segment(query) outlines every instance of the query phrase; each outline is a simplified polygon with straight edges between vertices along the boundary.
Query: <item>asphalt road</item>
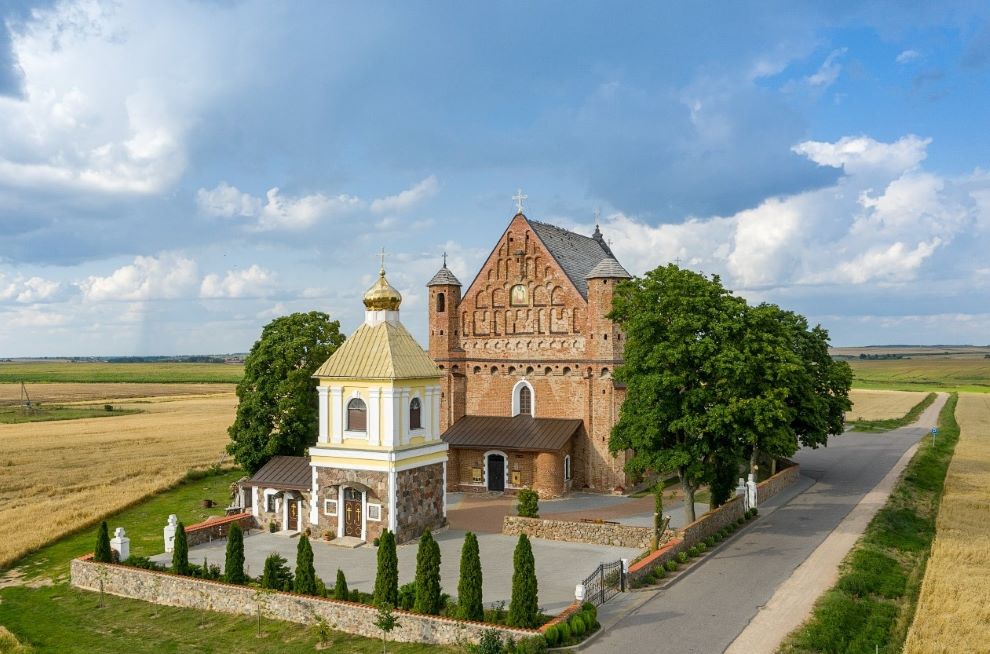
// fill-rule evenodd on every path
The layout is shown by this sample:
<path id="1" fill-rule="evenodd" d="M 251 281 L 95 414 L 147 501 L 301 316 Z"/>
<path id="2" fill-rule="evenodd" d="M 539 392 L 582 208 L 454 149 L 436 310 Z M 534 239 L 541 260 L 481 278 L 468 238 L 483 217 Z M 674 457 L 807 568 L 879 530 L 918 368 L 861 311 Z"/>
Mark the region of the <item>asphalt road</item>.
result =
<path id="1" fill-rule="evenodd" d="M 762 507 L 760 519 L 723 545 L 682 578 L 633 611 L 583 651 L 633 654 L 651 652 L 712 654 L 726 649 L 776 590 L 875 485 L 882 479 L 905 451 L 929 430 L 924 417 L 917 427 L 908 427 L 882 434 L 860 434 L 852 431 L 831 439 L 828 448 L 801 451 L 794 457 L 802 466 L 802 479 Z"/>

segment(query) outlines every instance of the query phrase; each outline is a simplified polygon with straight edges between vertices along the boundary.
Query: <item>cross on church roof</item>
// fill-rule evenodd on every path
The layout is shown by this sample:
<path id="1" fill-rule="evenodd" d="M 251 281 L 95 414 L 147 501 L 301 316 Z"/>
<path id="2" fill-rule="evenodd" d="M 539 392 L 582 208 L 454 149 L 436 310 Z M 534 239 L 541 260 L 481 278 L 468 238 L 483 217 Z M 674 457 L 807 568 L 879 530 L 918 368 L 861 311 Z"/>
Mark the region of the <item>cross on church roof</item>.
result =
<path id="1" fill-rule="evenodd" d="M 443 267 L 446 268 L 447 266 L 447 254 L 445 250 L 442 255 L 443 257 Z"/>
<path id="2" fill-rule="evenodd" d="M 384 263 L 386 254 L 385 251 L 384 247 L 382 247 L 378 256 L 380 257 L 381 265 L 381 269 L 384 273 Z"/>
<path id="3" fill-rule="evenodd" d="M 528 199 L 528 195 L 523 194 L 522 188 L 519 188 L 516 195 L 512 199 L 516 201 L 517 211 L 518 213 L 522 213 L 523 209 L 523 201 Z"/>
<path id="4" fill-rule="evenodd" d="M 600 221 L 601 209 L 596 207 L 595 210 L 595 219 L 596 227 L 599 225 Z"/>

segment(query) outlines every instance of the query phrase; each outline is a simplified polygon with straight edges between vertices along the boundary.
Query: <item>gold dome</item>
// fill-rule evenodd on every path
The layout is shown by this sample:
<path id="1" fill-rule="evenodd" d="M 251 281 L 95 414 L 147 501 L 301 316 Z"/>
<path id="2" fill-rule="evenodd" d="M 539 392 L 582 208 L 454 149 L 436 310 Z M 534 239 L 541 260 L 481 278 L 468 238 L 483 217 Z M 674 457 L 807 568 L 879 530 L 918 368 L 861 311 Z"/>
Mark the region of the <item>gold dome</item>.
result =
<path id="1" fill-rule="evenodd" d="M 382 268 L 375 283 L 365 294 L 363 300 L 365 307 L 369 310 L 389 310 L 394 311 L 398 309 L 402 299 L 401 295 L 398 290 L 391 286 L 385 277 L 385 270 Z"/>

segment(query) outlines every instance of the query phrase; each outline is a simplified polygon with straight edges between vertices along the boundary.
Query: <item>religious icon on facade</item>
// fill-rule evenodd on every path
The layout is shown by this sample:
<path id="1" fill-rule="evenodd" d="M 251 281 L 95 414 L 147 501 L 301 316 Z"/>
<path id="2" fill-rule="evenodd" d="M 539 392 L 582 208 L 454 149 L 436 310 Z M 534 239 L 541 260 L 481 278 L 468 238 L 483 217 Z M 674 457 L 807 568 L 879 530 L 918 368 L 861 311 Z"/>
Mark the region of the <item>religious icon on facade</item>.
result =
<path id="1" fill-rule="evenodd" d="M 513 306 L 528 306 L 528 288 L 524 285 L 520 284 L 512 287 L 510 297 L 510 304 Z"/>

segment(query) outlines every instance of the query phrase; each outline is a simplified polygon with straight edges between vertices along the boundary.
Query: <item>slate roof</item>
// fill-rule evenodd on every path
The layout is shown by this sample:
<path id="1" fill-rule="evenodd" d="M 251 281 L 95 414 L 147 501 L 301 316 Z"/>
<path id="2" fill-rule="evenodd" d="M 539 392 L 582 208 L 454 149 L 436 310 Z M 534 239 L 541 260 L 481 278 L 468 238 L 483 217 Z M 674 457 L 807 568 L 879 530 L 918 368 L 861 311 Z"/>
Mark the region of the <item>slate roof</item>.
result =
<path id="1" fill-rule="evenodd" d="M 311 490 L 312 472 L 309 459 L 305 457 L 289 456 L 275 456 L 270 460 L 249 479 L 243 484 L 247 486 L 253 486 L 297 490 Z"/>
<path id="2" fill-rule="evenodd" d="M 587 276 L 604 258 L 615 258 L 597 227 L 593 236 L 588 237 L 542 222 L 527 219 L 534 232 L 557 262 L 574 285 L 586 300 L 588 296 Z"/>
<path id="3" fill-rule="evenodd" d="M 445 265 L 436 273 L 432 279 L 428 282 L 427 287 L 439 285 L 452 285 L 461 286 L 461 284 L 451 271 Z"/>
<path id="4" fill-rule="evenodd" d="M 556 451 L 562 449 L 581 426 L 583 420 L 577 419 L 534 418 L 523 414 L 513 417 L 465 416 L 458 420 L 441 436 L 450 446 L 477 449 L 506 449 L 532 451 Z"/>
<path id="5" fill-rule="evenodd" d="M 335 351 L 313 376 L 317 378 L 379 379 L 439 378 L 442 374 L 434 362 L 402 324 L 385 321 L 372 326 L 364 323 Z"/>
<path id="6" fill-rule="evenodd" d="M 586 275 L 586 279 L 607 278 L 624 278 L 628 279 L 632 277 L 618 262 L 614 257 L 608 257 L 603 259 Z"/>

